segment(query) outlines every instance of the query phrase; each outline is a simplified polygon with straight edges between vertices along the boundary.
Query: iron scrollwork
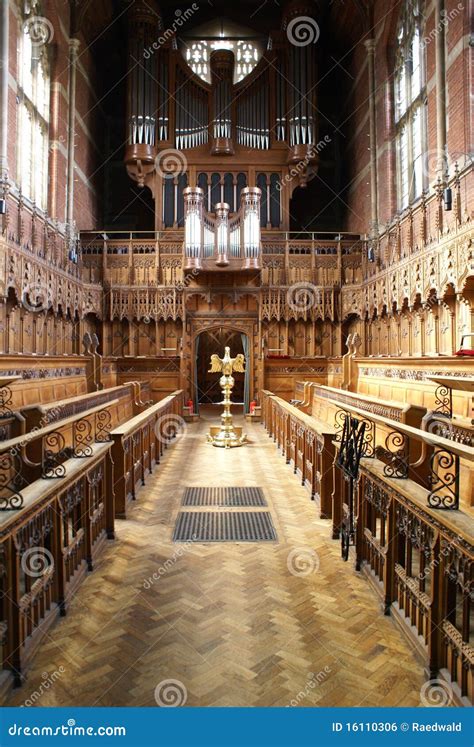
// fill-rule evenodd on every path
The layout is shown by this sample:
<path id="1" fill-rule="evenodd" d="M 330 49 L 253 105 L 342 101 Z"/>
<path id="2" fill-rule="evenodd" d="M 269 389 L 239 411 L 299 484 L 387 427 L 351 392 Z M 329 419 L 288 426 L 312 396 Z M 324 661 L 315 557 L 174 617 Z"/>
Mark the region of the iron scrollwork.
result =
<path id="1" fill-rule="evenodd" d="M 12 417 L 13 413 L 11 408 L 12 402 L 12 392 L 9 386 L 4 385 L 0 387 L 0 419 Z"/>
<path id="2" fill-rule="evenodd" d="M 347 411 L 342 410 L 338 410 L 335 414 L 335 421 L 334 425 L 335 431 L 335 435 L 334 440 L 339 443 L 341 442 L 346 419 L 348 415 Z"/>
<path id="3" fill-rule="evenodd" d="M 432 508 L 454 510 L 459 508 L 459 477 L 460 471 L 459 456 L 445 449 L 436 449 L 431 458 L 431 473 L 429 479 L 431 490 L 428 495 L 427 502 L 428 506 Z"/>
<path id="4" fill-rule="evenodd" d="M 393 431 L 388 434 L 385 443 L 385 448 L 381 447 L 377 447 L 377 455 L 385 462 L 384 469 L 384 475 L 389 478 L 406 479 L 408 476 L 409 465 L 408 464 L 408 440 L 403 434 L 398 431 Z"/>
<path id="5" fill-rule="evenodd" d="M 81 458 L 93 456 L 92 442 L 93 444 L 92 426 L 88 418 L 84 418 L 73 423 L 73 442 L 74 446 L 73 451 L 73 456 L 76 458 Z"/>
<path id="6" fill-rule="evenodd" d="M 365 423 L 365 428 L 363 436 L 362 451 L 362 456 L 368 458 L 375 458 L 375 422 L 365 419 L 361 422 Z"/>
<path id="7" fill-rule="evenodd" d="M 42 468 L 43 468 L 42 477 L 47 479 L 60 478 L 66 476 L 66 470 L 63 461 L 72 455 L 71 449 L 67 450 L 65 446 L 65 440 L 62 434 L 58 432 L 53 432 L 46 435 L 43 439 L 42 445 L 43 449 Z"/>
<path id="8" fill-rule="evenodd" d="M 110 431 L 112 427 L 112 420 L 110 411 L 107 409 L 103 409 L 95 414 L 95 443 L 104 443 L 110 441 Z"/>
<path id="9" fill-rule="evenodd" d="M 443 384 L 437 387 L 435 391 L 435 402 L 436 408 L 434 412 L 438 415 L 445 417 L 452 418 L 452 389 Z"/>
<path id="10" fill-rule="evenodd" d="M 0 511 L 15 510 L 22 508 L 24 500 L 20 490 L 28 484 L 21 474 L 21 462 L 19 456 L 12 451 L 0 454 Z"/>

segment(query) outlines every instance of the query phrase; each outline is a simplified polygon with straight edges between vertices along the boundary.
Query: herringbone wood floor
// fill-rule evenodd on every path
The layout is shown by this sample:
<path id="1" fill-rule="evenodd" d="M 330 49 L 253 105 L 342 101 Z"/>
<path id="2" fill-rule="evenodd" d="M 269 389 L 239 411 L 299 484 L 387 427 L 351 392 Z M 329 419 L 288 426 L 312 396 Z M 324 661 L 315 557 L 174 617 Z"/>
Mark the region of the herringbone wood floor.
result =
<path id="1" fill-rule="evenodd" d="M 422 672 L 410 649 L 390 619 L 384 616 L 366 581 L 340 560 L 338 543 L 330 539 L 329 522 L 318 519 L 315 506 L 260 424 L 246 427 L 252 444 L 227 452 L 205 444 L 206 421 L 188 426 L 183 436 L 169 448 L 163 462 L 142 491 L 127 520 L 117 524 L 117 540 L 109 544 L 100 564 L 82 585 L 67 615 L 51 629 L 24 686 L 13 693 L 8 705 L 20 705 L 35 691 L 43 692 L 36 705 L 65 706 L 154 706 L 156 685 L 167 679 L 179 680 L 187 690 L 187 706 L 281 706 L 293 703 L 303 706 L 418 705 Z M 175 545 L 170 540 L 185 485 L 260 486 L 264 489 L 278 534 L 279 543 L 243 544 Z M 288 569 L 288 555 L 294 550 L 303 570 L 305 554 L 316 550 L 320 565 L 307 575 L 293 575 Z M 62 666 L 65 671 L 48 691 L 41 687 L 42 681 Z M 157 580 L 143 586 L 154 574 Z M 308 558 L 316 566 L 314 554 Z"/>

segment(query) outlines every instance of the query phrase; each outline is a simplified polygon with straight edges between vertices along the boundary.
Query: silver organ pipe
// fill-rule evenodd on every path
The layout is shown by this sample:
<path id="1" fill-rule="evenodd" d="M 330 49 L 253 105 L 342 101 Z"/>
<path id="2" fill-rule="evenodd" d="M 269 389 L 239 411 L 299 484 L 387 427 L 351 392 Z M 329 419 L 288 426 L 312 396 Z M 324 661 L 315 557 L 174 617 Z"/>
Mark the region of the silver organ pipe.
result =
<path id="1" fill-rule="evenodd" d="M 227 266 L 230 260 L 244 260 L 244 269 L 258 269 L 260 265 L 261 247 L 260 212 L 261 190 L 257 187 L 241 189 L 241 205 L 237 214 L 231 220 L 229 216 L 230 206 L 226 203 L 217 203 L 215 217 L 203 210 L 203 190 L 198 187 L 186 187 L 184 191 L 184 211 L 186 269 L 202 268 L 202 260 L 214 260 L 217 265 L 223 267 Z"/>
<path id="2" fill-rule="evenodd" d="M 319 156 L 313 147 L 317 142 L 316 109 L 316 43 L 319 33 L 317 22 L 313 17 L 314 9 L 303 0 L 301 3 L 291 5 L 283 21 L 283 29 L 287 31 L 288 45 L 288 62 L 287 111 L 285 116 L 284 90 L 277 89 L 276 105 L 277 109 L 276 119 L 277 133 L 283 134 L 286 123 L 288 128 L 287 136 L 289 148 L 288 165 L 305 163 L 305 168 L 298 172 L 299 181 L 302 186 L 306 184 L 309 169 L 314 168 Z M 296 42 L 302 38 L 309 40 L 304 44 Z"/>
<path id="3" fill-rule="evenodd" d="M 238 99 L 237 106 L 237 142 L 246 147 L 257 149 L 270 149 L 269 85 L 268 74 L 266 69 L 259 78 L 251 83 Z"/>
<path id="4" fill-rule="evenodd" d="M 286 80 L 287 76 L 284 61 L 278 59 L 276 73 L 276 88 L 275 93 L 276 103 L 275 126 L 276 141 L 284 141 L 286 138 Z"/>
<path id="5" fill-rule="evenodd" d="M 260 210 L 261 190 L 257 187 L 247 187 L 242 190 L 241 197 L 241 220 L 243 224 L 243 245 L 245 261 L 245 267 L 248 269 L 258 269 L 261 250 L 260 217 Z"/>
<path id="6" fill-rule="evenodd" d="M 205 213 L 203 221 L 203 249 L 202 254 L 205 259 L 213 258 L 214 254 L 215 244 L 215 230 L 214 223 L 211 217 Z"/>
<path id="7" fill-rule="evenodd" d="M 203 202 L 203 190 L 198 187 L 188 187 L 183 190 L 184 204 L 184 222 L 185 236 L 184 241 L 185 245 L 186 269 L 200 269 L 201 265 L 202 249 L 204 237 Z"/>
<path id="8" fill-rule="evenodd" d="M 146 50 L 155 37 L 157 25 L 156 18 L 143 13 L 143 8 L 135 7 L 133 15 L 133 33 L 130 40 L 129 51 L 130 88 L 129 107 L 129 145 L 144 144 L 154 147 L 156 138 L 156 122 L 155 118 L 158 100 L 156 86 L 153 82 L 156 77 L 156 61 L 153 56 L 144 54 L 144 50 Z"/>
<path id="9" fill-rule="evenodd" d="M 144 186 L 147 178 L 153 173 L 156 154 L 156 116 L 158 105 L 158 90 L 155 84 L 157 65 L 156 57 L 149 52 L 151 46 L 157 37 L 160 21 L 160 17 L 152 2 L 145 0 L 137 0 L 130 8 L 128 15 L 129 36 L 128 55 L 128 80 L 127 113 L 128 131 L 125 161 L 128 173 L 140 186 Z"/>
<path id="10" fill-rule="evenodd" d="M 186 77 L 185 72 L 179 69 L 176 78 L 175 111 L 176 115 L 175 136 L 175 145 L 178 150 L 187 149 L 199 146 L 208 142 L 207 103 L 207 92 Z"/>
<path id="11" fill-rule="evenodd" d="M 229 263 L 228 259 L 229 239 L 229 215 L 230 207 L 226 202 L 221 202 L 216 205 L 215 231 L 217 250 L 217 255 L 216 264 L 221 267 L 226 267 Z"/>
<path id="12" fill-rule="evenodd" d="M 234 62 L 234 56 L 232 51 L 227 49 L 216 49 L 210 54 L 211 82 L 213 94 L 212 128 L 213 142 L 211 153 L 215 155 L 231 155 L 234 151 L 232 140 L 232 93 Z"/>

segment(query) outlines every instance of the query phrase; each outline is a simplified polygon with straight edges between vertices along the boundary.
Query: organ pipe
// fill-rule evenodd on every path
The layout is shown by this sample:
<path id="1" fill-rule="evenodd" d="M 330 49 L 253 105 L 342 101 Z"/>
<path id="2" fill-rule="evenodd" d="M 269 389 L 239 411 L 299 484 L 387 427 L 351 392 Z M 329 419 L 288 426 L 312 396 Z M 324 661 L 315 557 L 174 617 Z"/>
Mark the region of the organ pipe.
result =
<path id="1" fill-rule="evenodd" d="M 226 203 L 218 203 L 216 206 L 216 220 L 215 224 L 216 228 L 217 255 L 216 265 L 223 267 L 229 264 L 228 256 L 229 240 L 229 216 L 230 206 Z"/>
<path id="2" fill-rule="evenodd" d="M 241 197 L 241 205 L 243 228 L 243 244 L 246 269 L 259 269 L 260 247 L 261 242 L 260 233 L 260 210 L 261 190 L 256 187 L 247 187 L 242 190 Z"/>
<path id="3" fill-rule="evenodd" d="M 159 17 L 157 12 L 147 0 L 136 0 L 130 8 L 128 15 L 129 33 L 128 60 L 128 105 L 127 109 L 128 141 L 126 148 L 125 161 L 129 175 L 143 187 L 146 179 L 153 171 L 156 154 L 156 118 L 158 107 L 158 89 L 156 85 L 156 56 L 149 51 L 157 37 L 159 26 Z M 159 124 L 163 133 L 163 120 Z"/>
<path id="4" fill-rule="evenodd" d="M 215 155 L 233 155 L 234 151 L 232 139 L 232 118 L 231 114 L 233 74 L 234 68 L 234 56 L 232 50 L 222 49 L 216 49 L 210 55 L 211 78 L 213 105 L 212 110 L 213 117 L 212 128 L 213 143 L 211 153 Z"/>
<path id="5" fill-rule="evenodd" d="M 261 243 L 260 214 L 261 190 L 257 187 L 241 189 L 241 204 L 239 212 L 230 220 L 229 216 L 230 206 L 226 203 L 218 203 L 216 207 L 215 218 L 203 210 L 204 192 L 200 187 L 186 187 L 183 192 L 185 217 L 184 219 L 185 233 L 184 241 L 186 262 L 185 269 L 202 269 L 202 259 L 208 260 L 215 257 L 215 264 L 220 267 L 226 267 L 229 263 L 229 250 L 232 258 L 244 260 L 243 269 L 260 269 Z"/>
<path id="6" fill-rule="evenodd" d="M 185 218 L 184 217 L 185 237 L 185 245 L 186 269 L 201 269 L 201 264 L 202 247 L 204 235 L 203 206 L 204 193 L 202 189 L 198 187 L 187 187 L 183 190 Z"/>
<path id="7" fill-rule="evenodd" d="M 288 126 L 288 142 L 289 148 L 287 162 L 289 167 L 298 164 L 298 177 L 300 186 L 306 186 L 309 170 L 314 171 L 318 160 L 318 154 L 314 147 L 318 139 L 316 120 L 316 42 L 319 35 L 319 29 L 313 6 L 307 4 L 306 0 L 296 1 L 287 6 L 283 21 L 283 26 L 289 42 L 288 55 L 288 79 L 287 96 L 288 112 L 284 117 L 283 90 L 277 91 L 277 138 L 285 133 L 285 118 Z"/>

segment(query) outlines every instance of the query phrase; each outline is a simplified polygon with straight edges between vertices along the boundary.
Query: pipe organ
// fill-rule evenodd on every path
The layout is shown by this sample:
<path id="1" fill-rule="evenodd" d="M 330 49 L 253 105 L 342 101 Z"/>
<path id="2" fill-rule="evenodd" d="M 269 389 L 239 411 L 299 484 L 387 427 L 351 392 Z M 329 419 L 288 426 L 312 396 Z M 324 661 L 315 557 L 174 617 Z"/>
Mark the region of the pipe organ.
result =
<path id="1" fill-rule="evenodd" d="M 298 23 L 316 22 L 317 6 L 305 0 L 288 3 L 279 26 L 265 38 L 250 29 L 215 21 L 205 26 L 198 26 L 198 14 L 187 18 L 179 30 L 160 31 L 165 25 L 158 8 L 146 0 L 135 0 L 129 8 L 128 137 L 125 159 L 129 175 L 142 186 L 149 187 L 156 201 L 156 230 L 184 228 L 186 207 L 185 188 L 201 189 L 202 211 L 215 213 L 223 203 L 228 204 L 229 222 L 240 210 L 243 190 L 260 190 L 258 212 L 259 230 L 289 229 L 289 203 L 294 187 L 304 186 L 317 167 L 318 120 L 316 115 L 317 45 L 311 41 L 302 44 L 297 29 Z"/>
<path id="2" fill-rule="evenodd" d="M 204 209 L 204 191 L 199 187 L 187 187 L 183 192 L 185 211 L 184 220 L 185 270 L 212 269 L 213 263 L 218 267 L 234 270 L 251 270 L 260 269 L 261 242 L 260 221 L 260 210 L 261 192 L 259 188 L 244 188 L 241 193 L 241 205 L 239 210 L 231 219 L 229 215 L 230 207 L 226 202 L 218 203 L 215 207 L 215 218 Z"/>

